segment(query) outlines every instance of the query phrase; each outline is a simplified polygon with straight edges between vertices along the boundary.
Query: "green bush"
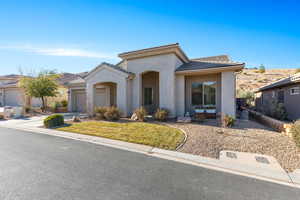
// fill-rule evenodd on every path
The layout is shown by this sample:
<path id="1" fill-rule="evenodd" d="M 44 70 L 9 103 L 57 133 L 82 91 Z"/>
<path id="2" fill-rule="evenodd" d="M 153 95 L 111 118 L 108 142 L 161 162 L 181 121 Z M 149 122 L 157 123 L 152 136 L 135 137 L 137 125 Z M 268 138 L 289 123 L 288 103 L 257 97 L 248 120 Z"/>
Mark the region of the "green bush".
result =
<path id="1" fill-rule="evenodd" d="M 222 121 L 223 126 L 226 127 L 230 127 L 234 126 L 235 120 L 235 118 L 231 116 L 226 114 L 223 118 Z"/>
<path id="2" fill-rule="evenodd" d="M 24 109 L 25 113 L 28 113 L 32 110 L 30 106 L 25 106 Z"/>
<path id="3" fill-rule="evenodd" d="M 119 120 L 121 116 L 121 112 L 120 111 L 117 107 L 113 106 L 110 107 L 109 106 L 104 114 L 105 119 L 112 121 L 113 120 Z"/>
<path id="4" fill-rule="evenodd" d="M 279 103 L 275 100 L 272 100 L 269 107 L 265 107 L 263 111 L 264 113 L 265 114 L 273 118 L 280 120 L 285 120 L 289 117 L 288 116 L 287 112 L 283 103 Z"/>
<path id="5" fill-rule="evenodd" d="M 293 138 L 297 146 L 300 147 L 300 120 L 299 120 L 297 121 L 293 124 L 291 131 L 293 136 Z"/>
<path id="6" fill-rule="evenodd" d="M 62 108 L 63 107 L 67 107 L 68 105 L 68 101 L 66 100 L 62 100 L 61 103 Z"/>
<path id="7" fill-rule="evenodd" d="M 95 110 L 96 119 L 101 120 L 103 120 L 105 117 L 105 113 L 107 112 L 108 108 L 106 107 L 96 107 Z"/>
<path id="8" fill-rule="evenodd" d="M 63 115 L 58 114 L 54 114 L 54 115 L 49 116 L 45 119 L 44 120 L 44 125 L 46 128 L 50 128 L 60 126 L 64 124 L 64 119 Z"/>
<path id="9" fill-rule="evenodd" d="M 169 111 L 165 109 L 160 109 L 161 108 L 157 109 L 157 110 L 154 116 L 156 120 L 161 121 L 166 121 L 169 113 Z"/>
<path id="10" fill-rule="evenodd" d="M 137 109 L 133 112 L 136 114 L 138 121 L 145 121 L 145 117 L 147 116 L 147 112 L 145 108 L 143 107 L 141 107 Z"/>

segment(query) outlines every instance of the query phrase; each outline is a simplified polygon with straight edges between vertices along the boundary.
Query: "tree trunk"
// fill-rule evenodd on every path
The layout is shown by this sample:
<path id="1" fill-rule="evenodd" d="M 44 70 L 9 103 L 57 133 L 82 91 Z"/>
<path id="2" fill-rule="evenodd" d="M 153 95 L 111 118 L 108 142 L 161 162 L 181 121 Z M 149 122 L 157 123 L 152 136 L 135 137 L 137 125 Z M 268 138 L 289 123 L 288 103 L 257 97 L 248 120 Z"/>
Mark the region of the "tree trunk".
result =
<path id="1" fill-rule="evenodd" d="M 44 97 L 41 97 L 42 103 L 42 109 L 41 107 L 43 113 L 44 111 L 45 113 L 45 101 Z"/>

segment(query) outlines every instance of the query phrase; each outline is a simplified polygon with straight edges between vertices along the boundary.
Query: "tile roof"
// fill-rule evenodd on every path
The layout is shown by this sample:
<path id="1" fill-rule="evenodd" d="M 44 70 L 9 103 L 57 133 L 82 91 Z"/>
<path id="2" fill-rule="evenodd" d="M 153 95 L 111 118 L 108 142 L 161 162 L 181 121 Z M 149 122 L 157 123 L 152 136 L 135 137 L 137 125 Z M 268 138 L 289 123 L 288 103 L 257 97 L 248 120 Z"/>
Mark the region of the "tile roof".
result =
<path id="1" fill-rule="evenodd" d="M 212 62 L 194 61 L 190 61 L 192 62 L 186 63 L 177 68 L 176 71 L 180 71 L 195 70 L 207 69 L 220 68 L 236 66 L 240 65 L 244 65 L 244 63 L 235 63 L 231 62 L 226 63 Z"/>
<path id="2" fill-rule="evenodd" d="M 300 73 L 296 74 L 287 78 L 282 79 L 278 81 L 272 83 L 264 86 L 258 89 L 258 91 L 262 91 L 276 88 L 285 86 L 293 84 L 298 83 L 300 82 Z"/>
<path id="3" fill-rule="evenodd" d="M 178 71 L 197 70 L 205 69 L 218 68 L 230 67 L 240 65 L 244 65 L 244 63 L 232 62 L 228 56 L 226 55 L 221 55 L 217 56 L 205 57 L 200 58 L 192 59 L 189 61 L 191 62 L 185 63 L 175 70 Z"/>

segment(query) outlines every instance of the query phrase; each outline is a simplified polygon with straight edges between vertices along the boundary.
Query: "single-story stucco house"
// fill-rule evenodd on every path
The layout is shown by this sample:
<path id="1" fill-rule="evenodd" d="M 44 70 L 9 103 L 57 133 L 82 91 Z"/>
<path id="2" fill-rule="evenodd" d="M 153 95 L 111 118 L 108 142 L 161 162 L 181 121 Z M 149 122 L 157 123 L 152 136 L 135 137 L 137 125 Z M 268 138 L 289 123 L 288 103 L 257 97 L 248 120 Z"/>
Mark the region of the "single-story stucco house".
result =
<path id="1" fill-rule="evenodd" d="M 95 106 L 110 106 L 115 105 L 121 110 L 124 116 L 130 116 L 137 107 L 144 106 L 151 114 L 158 108 L 164 108 L 170 110 L 170 117 L 183 116 L 188 112 L 192 115 L 195 109 L 214 109 L 216 113 L 224 113 L 235 117 L 236 107 L 235 101 L 236 83 L 236 77 L 235 73 L 243 69 L 245 63 L 233 62 L 225 55 L 192 59 L 188 58 L 180 47 L 178 43 L 139 50 L 122 53 L 118 55 L 122 60 L 117 64 L 102 63 L 88 73 L 82 78 L 69 82 L 69 111 L 74 112 L 86 112 L 93 116 Z"/>
<path id="2" fill-rule="evenodd" d="M 273 101 L 283 104 L 286 110 L 288 115 L 288 119 L 293 120 L 300 119 L 300 72 L 294 75 L 280 80 L 264 86 L 260 88 L 256 91 L 255 98 L 256 96 L 255 102 L 255 106 L 257 110 L 262 111 L 266 111 L 273 108 L 271 106 Z"/>

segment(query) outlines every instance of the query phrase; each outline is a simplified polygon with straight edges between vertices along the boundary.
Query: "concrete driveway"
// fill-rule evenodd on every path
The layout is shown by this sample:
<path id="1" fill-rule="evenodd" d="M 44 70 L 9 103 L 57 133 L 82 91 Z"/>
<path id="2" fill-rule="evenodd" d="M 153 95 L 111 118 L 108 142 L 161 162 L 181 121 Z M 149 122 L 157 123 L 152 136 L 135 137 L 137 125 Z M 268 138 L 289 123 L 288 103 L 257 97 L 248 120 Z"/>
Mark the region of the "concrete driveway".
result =
<path id="1" fill-rule="evenodd" d="M 112 199 L 116 200 L 155 199 L 181 199 L 217 199 L 244 200 L 253 199 L 257 200 L 280 199 L 297 199 L 300 195 L 300 190 L 295 188 L 245 177 L 176 162 L 127 151 L 89 143 L 52 136 L 32 133 L 4 128 L 0 128 L 0 199 L 44 200 L 61 199 Z"/>

